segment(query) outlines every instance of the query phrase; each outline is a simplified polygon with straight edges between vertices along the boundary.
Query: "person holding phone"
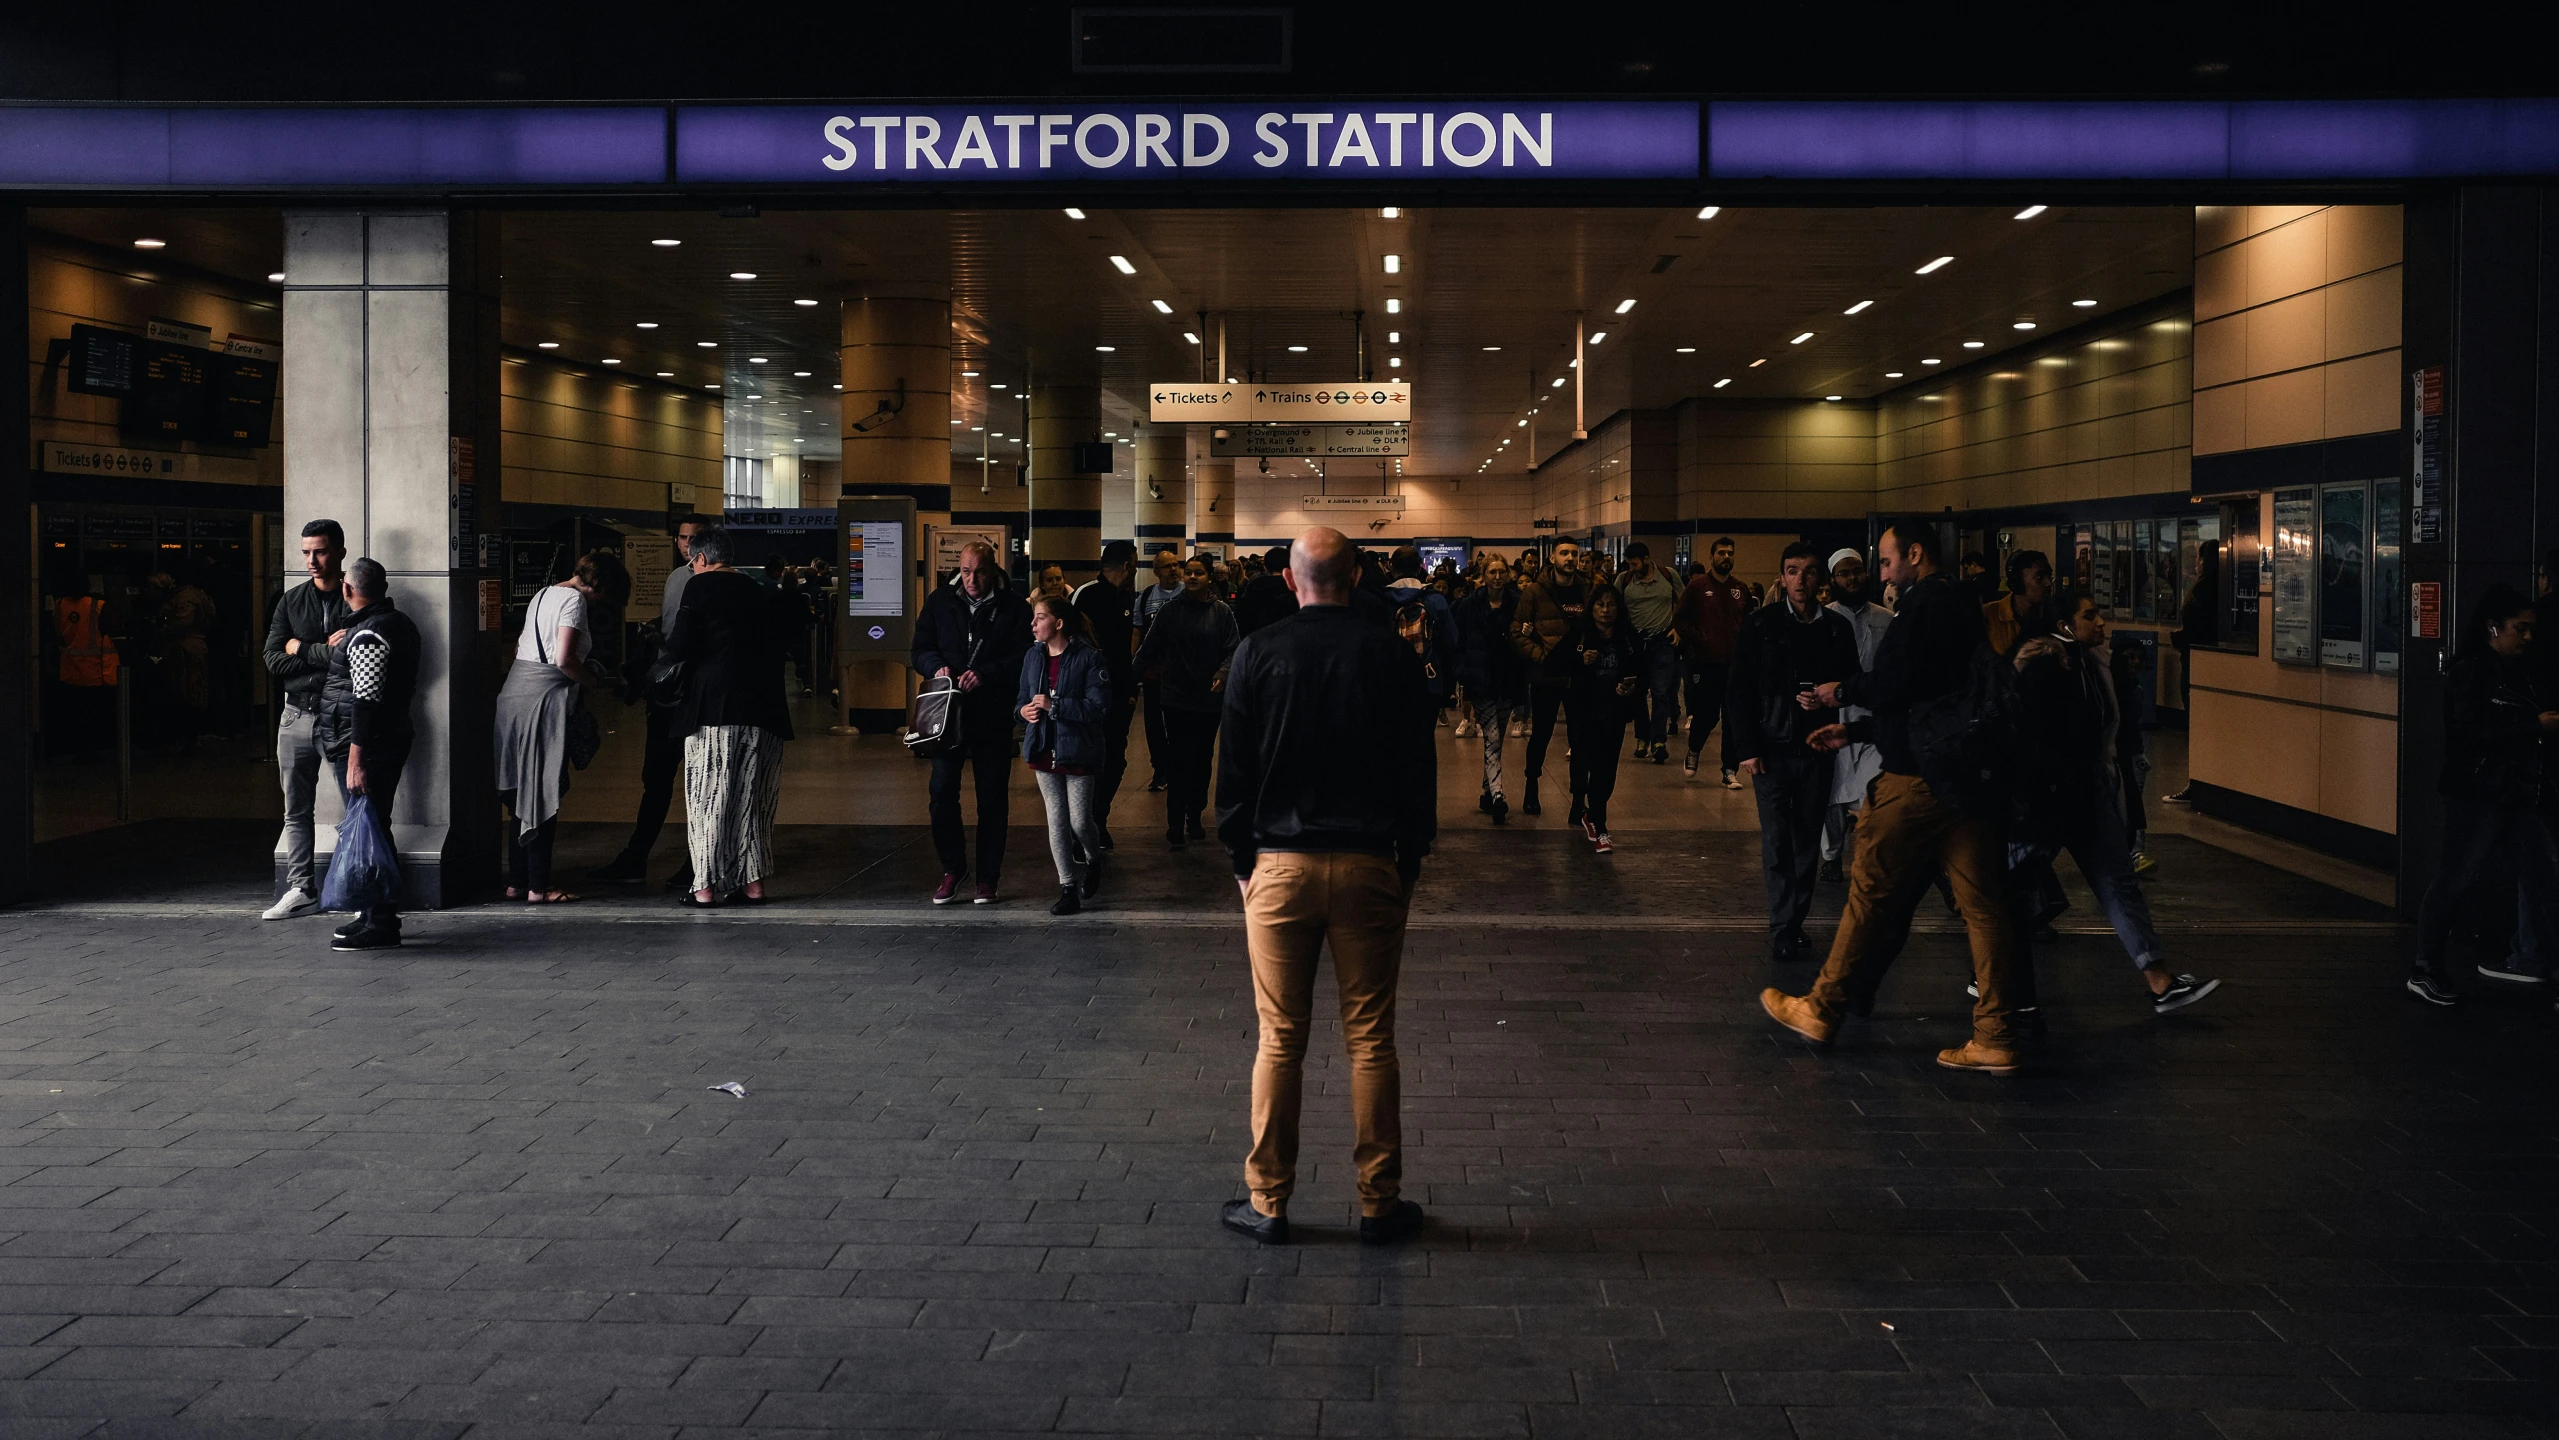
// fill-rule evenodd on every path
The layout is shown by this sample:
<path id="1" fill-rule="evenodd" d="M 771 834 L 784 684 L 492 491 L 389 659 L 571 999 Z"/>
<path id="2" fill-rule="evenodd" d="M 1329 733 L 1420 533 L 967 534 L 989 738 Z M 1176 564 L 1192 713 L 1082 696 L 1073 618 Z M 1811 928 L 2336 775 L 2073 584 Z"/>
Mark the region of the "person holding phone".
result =
<path id="1" fill-rule="evenodd" d="M 1608 823 L 1608 805 L 1613 794 L 1629 722 L 1639 713 L 1643 658 L 1638 638 L 1626 617 L 1623 597 L 1615 588 L 1602 584 L 1589 589 L 1585 614 L 1577 620 L 1565 646 L 1570 676 L 1564 701 L 1571 742 L 1567 765 L 1572 794 L 1568 823 L 1578 823 L 1597 854 L 1612 854 L 1614 846 Z"/>
<path id="2" fill-rule="evenodd" d="M 1838 714 L 1817 692 L 1818 687 L 1860 673 L 1857 639 L 1847 619 L 1820 604 L 1817 593 L 1824 572 L 1818 551 L 1799 540 L 1782 553 L 1778 603 L 1748 613 L 1737 631 L 1726 697 L 1727 733 L 1741 773 L 1751 778 L 1759 813 L 1772 959 L 1782 964 L 1809 957 L 1803 929 L 1817 878 L 1821 834 L 1832 791 L 1835 755 L 1808 747 L 1807 737 Z"/>

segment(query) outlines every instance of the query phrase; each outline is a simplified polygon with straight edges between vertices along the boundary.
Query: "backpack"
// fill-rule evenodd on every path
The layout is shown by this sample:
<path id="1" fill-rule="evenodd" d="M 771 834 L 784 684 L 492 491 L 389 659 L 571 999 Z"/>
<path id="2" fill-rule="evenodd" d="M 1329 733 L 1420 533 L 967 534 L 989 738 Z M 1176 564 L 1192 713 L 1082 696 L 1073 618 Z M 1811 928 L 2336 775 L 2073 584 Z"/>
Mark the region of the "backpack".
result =
<path id="1" fill-rule="evenodd" d="M 1441 648 L 1437 625 L 1425 598 L 1432 593 L 1426 587 L 1401 593 L 1410 596 L 1398 603 L 1393 613 L 1394 629 L 1398 637 L 1411 648 L 1421 662 L 1426 681 L 1436 689 L 1440 676 L 1436 658 Z"/>
<path id="2" fill-rule="evenodd" d="M 1930 788 L 1968 813 L 1983 818 L 2003 817 L 2017 780 L 2016 768 L 2024 731 L 2014 668 L 1986 642 L 1975 645 L 1963 684 L 1941 696 L 1911 705 L 1907 734 L 1922 775 Z"/>

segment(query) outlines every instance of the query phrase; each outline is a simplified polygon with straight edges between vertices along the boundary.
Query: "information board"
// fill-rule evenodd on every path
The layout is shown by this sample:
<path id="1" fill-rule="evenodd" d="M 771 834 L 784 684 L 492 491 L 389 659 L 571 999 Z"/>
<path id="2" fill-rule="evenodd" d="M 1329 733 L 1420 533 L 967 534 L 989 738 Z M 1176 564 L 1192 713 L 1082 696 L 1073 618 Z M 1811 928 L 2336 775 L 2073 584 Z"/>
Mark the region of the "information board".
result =
<path id="1" fill-rule="evenodd" d="M 628 535 L 622 541 L 622 556 L 632 582 L 632 609 L 637 613 L 634 618 L 648 618 L 662 601 L 666 580 L 675 566 L 675 543 L 672 537 L 661 535 Z"/>
<path id="2" fill-rule="evenodd" d="M 1334 423 L 1370 424 L 1411 420 L 1411 387 L 1408 382 L 1371 380 L 1304 384 L 1160 382 L 1149 386 L 1150 423 Z"/>
<path id="3" fill-rule="evenodd" d="M 1211 434 L 1211 455 L 1216 458 L 1267 456 L 1321 458 L 1403 457 L 1410 453 L 1408 424 L 1363 424 L 1243 425 L 1216 428 Z"/>
<path id="4" fill-rule="evenodd" d="M 2272 658 L 2281 665 L 2312 666 L 2320 661 L 2317 625 L 2317 491 L 2313 486 L 2275 491 L 2273 498 L 2274 537 L 2271 548 L 2275 574 L 2272 621 Z"/>
<path id="5" fill-rule="evenodd" d="M 912 560 L 917 536 L 914 500 L 901 497 L 847 497 L 838 502 L 836 544 L 841 576 L 835 600 L 835 644 L 839 659 L 903 657 L 911 645 L 914 619 Z"/>

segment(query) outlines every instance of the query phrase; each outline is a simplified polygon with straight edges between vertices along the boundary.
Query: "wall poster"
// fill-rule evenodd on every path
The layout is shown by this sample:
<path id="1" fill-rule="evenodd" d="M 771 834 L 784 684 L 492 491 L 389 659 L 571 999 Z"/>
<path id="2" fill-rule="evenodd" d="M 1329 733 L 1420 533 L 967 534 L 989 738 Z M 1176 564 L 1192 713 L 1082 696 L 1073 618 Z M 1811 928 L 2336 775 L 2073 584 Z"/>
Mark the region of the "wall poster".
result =
<path id="1" fill-rule="evenodd" d="M 2399 674 L 2406 617 L 2401 608 L 2403 592 L 2401 546 L 2404 524 L 2402 511 L 2403 483 L 2397 477 L 2372 481 L 2371 562 L 2368 591 L 2371 597 L 2372 632 L 2372 667 L 2376 674 Z"/>
<path id="2" fill-rule="evenodd" d="M 2094 550 L 2094 526 L 2084 524 L 2073 527 L 2071 533 L 2071 553 L 2067 558 L 2072 579 L 2082 587 L 2093 587 L 2092 557 Z"/>
<path id="3" fill-rule="evenodd" d="M 2338 668 L 2363 669 L 2369 666 L 2368 568 L 2370 563 L 2369 488 L 2365 481 L 2330 483 L 2320 487 L 2319 532 L 2319 663 Z"/>
<path id="4" fill-rule="evenodd" d="M 2143 519 L 2131 522 L 2130 571 L 2131 605 L 2134 619 L 2142 621 L 2156 620 L 2155 588 L 2152 582 L 2154 567 L 2154 521 Z"/>
<path id="5" fill-rule="evenodd" d="M 2312 487 L 2274 491 L 2273 500 L 2273 536 L 2270 548 L 2275 578 L 2272 599 L 2272 657 L 2278 664 L 2312 666 L 2320 661 L 2316 622 L 2317 535 L 2315 530 L 2318 492 Z"/>

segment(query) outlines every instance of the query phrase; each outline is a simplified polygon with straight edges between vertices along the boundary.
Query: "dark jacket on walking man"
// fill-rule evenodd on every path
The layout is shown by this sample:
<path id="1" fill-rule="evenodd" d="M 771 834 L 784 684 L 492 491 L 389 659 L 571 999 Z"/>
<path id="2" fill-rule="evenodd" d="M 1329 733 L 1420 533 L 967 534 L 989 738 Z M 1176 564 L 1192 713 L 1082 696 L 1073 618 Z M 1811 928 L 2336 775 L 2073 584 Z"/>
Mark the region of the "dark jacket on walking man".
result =
<path id="1" fill-rule="evenodd" d="M 1221 719 L 1217 825 L 1242 893 L 1260 1036 L 1251 1084 L 1252 1149 L 1245 1165 L 1251 1198 L 1227 1204 L 1221 1222 L 1267 1245 L 1288 1242 L 1286 1209 L 1296 1178 L 1302 1074 L 1318 959 L 1329 940 L 1348 1050 L 1361 1237 L 1367 1243 L 1395 1243 L 1420 1232 L 1421 1207 L 1401 1198 L 1400 1074 L 1394 1040 L 1396 987 L 1411 893 L 1436 830 L 1436 774 L 1421 665 L 1407 644 L 1357 618 L 1348 606 L 1353 562 L 1349 541 L 1336 530 L 1316 527 L 1297 540 L 1288 574 L 1302 609 L 1245 639 L 1230 669 Z"/>
<path id="2" fill-rule="evenodd" d="M 978 827 L 975 903 L 996 903 L 1009 819 L 1009 773 L 1013 756 L 1012 701 L 1022 658 L 1031 645 L 1029 605 L 1009 590 L 993 547 L 979 540 L 964 545 L 958 574 L 928 597 L 919 611 L 911 648 L 911 665 L 923 678 L 951 680 L 960 694 L 961 743 L 933 757 L 929 793 L 931 830 L 944 875 L 931 899 L 936 905 L 952 903 L 968 870 L 968 848 L 958 800 L 963 770 L 973 777 Z"/>
<path id="3" fill-rule="evenodd" d="M 1820 838 L 1832 788 L 1835 756 L 1805 743 L 1815 730 L 1838 719 L 1835 707 L 1808 702 L 1811 689 L 1860 674 L 1856 638 L 1848 619 L 1822 606 L 1817 594 L 1823 571 L 1817 550 L 1798 541 L 1787 546 L 1781 558 L 1780 601 L 1746 614 L 1737 633 L 1725 699 L 1726 721 L 1739 772 L 1751 777 L 1759 818 L 1772 954 L 1781 964 L 1800 960 L 1808 947 L 1802 928 L 1810 909 L 1819 865 Z"/>

